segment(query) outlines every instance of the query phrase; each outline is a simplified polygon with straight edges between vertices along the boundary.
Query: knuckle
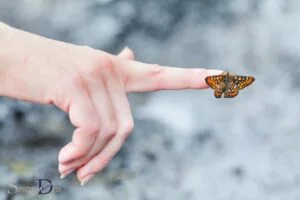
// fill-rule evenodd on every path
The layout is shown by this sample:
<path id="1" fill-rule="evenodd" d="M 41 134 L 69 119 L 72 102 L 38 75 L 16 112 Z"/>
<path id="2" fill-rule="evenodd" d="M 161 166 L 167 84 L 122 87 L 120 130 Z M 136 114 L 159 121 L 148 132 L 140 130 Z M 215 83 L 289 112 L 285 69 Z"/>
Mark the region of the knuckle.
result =
<path id="1" fill-rule="evenodd" d="M 124 136 L 125 137 L 127 137 L 132 131 L 134 127 L 134 122 L 131 118 L 130 120 L 126 120 L 120 128 L 120 134 Z"/>
<path id="2" fill-rule="evenodd" d="M 154 91 L 158 91 L 164 89 L 163 85 L 160 83 L 162 82 L 161 79 L 156 79 L 153 85 L 152 91 L 153 90 Z"/>
<path id="3" fill-rule="evenodd" d="M 97 67 L 98 68 L 105 73 L 113 73 L 114 71 L 114 66 L 111 58 L 108 54 L 104 53 L 99 53 L 99 56 L 98 56 L 96 64 L 95 64 Z"/>
<path id="4" fill-rule="evenodd" d="M 149 76 L 152 78 L 153 82 L 151 89 L 151 90 L 156 91 L 162 89 L 163 85 L 161 84 L 162 82 L 162 78 L 163 78 L 162 74 L 164 73 L 164 68 L 161 66 L 157 64 L 152 64 L 154 65 L 151 65 L 149 72 Z"/>
<path id="5" fill-rule="evenodd" d="M 110 56 L 108 54 L 102 53 L 97 53 L 93 60 L 95 60 L 89 66 L 84 69 L 86 74 L 90 77 L 93 77 L 97 79 L 102 75 L 105 74 L 110 74 L 114 73 L 114 66 Z"/>
<path id="6" fill-rule="evenodd" d="M 103 129 L 103 137 L 108 138 L 108 139 L 114 137 L 116 134 L 117 130 L 117 126 L 115 125 L 112 125 L 108 126 L 104 128 Z"/>
<path id="7" fill-rule="evenodd" d="M 195 70 L 191 69 L 184 69 L 184 77 L 182 79 L 182 88 L 187 89 L 193 89 L 195 87 L 193 83 L 198 81 L 193 81 L 196 80 L 203 81 L 198 77 L 202 77 L 200 76 L 196 76 L 200 74 L 195 73 Z"/>
<path id="8" fill-rule="evenodd" d="M 112 159 L 112 156 L 105 154 L 104 154 L 100 157 L 99 161 L 99 165 L 97 166 L 96 167 L 94 170 L 98 171 L 102 169 L 103 167 L 107 166 Z"/>
<path id="9" fill-rule="evenodd" d="M 88 77 L 93 77 L 97 79 L 97 77 L 98 77 L 102 74 L 102 70 L 98 64 L 93 64 L 89 66 L 85 69 L 85 73 L 86 73 Z"/>
<path id="10" fill-rule="evenodd" d="M 86 127 L 88 133 L 92 136 L 93 136 L 97 135 L 100 129 L 100 127 L 98 123 L 94 123 L 90 122 Z"/>
<path id="11" fill-rule="evenodd" d="M 152 64 L 150 67 L 149 75 L 152 77 L 155 76 L 159 76 L 162 72 L 163 74 L 164 69 L 163 67 L 157 64 Z"/>

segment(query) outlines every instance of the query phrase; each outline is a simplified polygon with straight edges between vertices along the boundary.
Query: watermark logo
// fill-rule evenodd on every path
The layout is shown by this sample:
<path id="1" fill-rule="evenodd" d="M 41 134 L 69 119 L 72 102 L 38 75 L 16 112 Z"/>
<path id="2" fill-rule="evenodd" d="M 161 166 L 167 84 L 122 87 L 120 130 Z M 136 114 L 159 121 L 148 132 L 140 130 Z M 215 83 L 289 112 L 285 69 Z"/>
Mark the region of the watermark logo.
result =
<path id="1" fill-rule="evenodd" d="M 33 193 L 43 195 L 48 194 L 51 192 L 56 192 L 54 193 L 60 192 L 64 189 L 61 186 L 53 185 L 51 180 L 47 179 L 37 179 L 37 186 L 18 186 L 13 184 L 9 185 L 8 184 L 8 188 L 7 192 L 10 194 L 25 193 Z"/>

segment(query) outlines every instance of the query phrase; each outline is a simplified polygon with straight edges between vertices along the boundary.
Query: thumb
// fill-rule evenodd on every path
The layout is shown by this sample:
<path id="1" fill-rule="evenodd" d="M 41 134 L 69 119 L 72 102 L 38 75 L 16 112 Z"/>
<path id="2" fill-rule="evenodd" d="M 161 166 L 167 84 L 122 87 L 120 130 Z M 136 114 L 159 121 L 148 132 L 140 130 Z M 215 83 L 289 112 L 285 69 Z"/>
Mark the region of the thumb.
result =
<path id="1" fill-rule="evenodd" d="M 118 55 L 118 57 L 125 58 L 125 59 L 134 60 L 134 52 L 130 49 L 127 47 L 125 47 Z"/>

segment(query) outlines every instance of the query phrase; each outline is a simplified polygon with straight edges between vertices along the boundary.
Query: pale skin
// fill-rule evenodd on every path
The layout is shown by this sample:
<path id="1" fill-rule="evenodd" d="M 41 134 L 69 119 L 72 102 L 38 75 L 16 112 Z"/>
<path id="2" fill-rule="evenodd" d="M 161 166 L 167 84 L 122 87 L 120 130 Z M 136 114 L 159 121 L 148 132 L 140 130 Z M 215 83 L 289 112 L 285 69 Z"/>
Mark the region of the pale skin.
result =
<path id="1" fill-rule="evenodd" d="M 134 53 L 127 47 L 117 56 L 85 46 L 79 46 L 46 38 L 10 27 L 0 21 L 0 81 L 0 95 L 20 100 L 43 104 L 52 104 L 69 114 L 70 121 L 75 127 L 71 141 L 61 149 L 58 158 L 59 165 L 58 169 L 62 178 L 76 170 L 78 180 L 84 185 L 97 173 L 104 169 L 120 149 L 134 128 L 134 124 L 129 103 L 127 97 L 127 93 L 134 92 L 144 92 L 162 90 L 200 89 L 208 88 L 205 82 L 205 77 L 223 73 L 219 70 L 211 70 L 196 68 L 177 68 L 139 62 L 134 60 Z"/>

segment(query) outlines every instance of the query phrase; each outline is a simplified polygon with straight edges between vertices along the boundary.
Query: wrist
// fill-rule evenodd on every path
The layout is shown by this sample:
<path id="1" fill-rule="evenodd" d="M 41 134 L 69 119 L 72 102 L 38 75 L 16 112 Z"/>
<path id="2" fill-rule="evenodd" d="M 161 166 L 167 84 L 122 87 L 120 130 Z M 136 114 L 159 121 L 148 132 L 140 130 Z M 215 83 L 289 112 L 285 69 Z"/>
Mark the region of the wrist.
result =
<path id="1" fill-rule="evenodd" d="M 1 22 L 0 23 L 0 42 L 1 46 L 0 51 L 0 83 L 1 81 L 0 88 L 0 96 L 5 96 L 5 88 L 7 76 L 7 71 L 10 64 L 8 49 L 11 47 L 7 46 L 8 44 L 7 40 L 8 41 L 10 37 L 9 31 L 10 27 L 7 25 Z"/>
<path id="2" fill-rule="evenodd" d="M 24 55 L 21 50 L 20 40 L 18 36 L 19 35 L 17 29 L 9 26 L 1 22 L 0 23 L 0 42 L 1 46 L 0 51 L 0 96 L 4 96 L 13 97 L 14 90 L 17 83 L 15 81 L 17 77 L 20 72 L 18 71 L 24 60 Z"/>

